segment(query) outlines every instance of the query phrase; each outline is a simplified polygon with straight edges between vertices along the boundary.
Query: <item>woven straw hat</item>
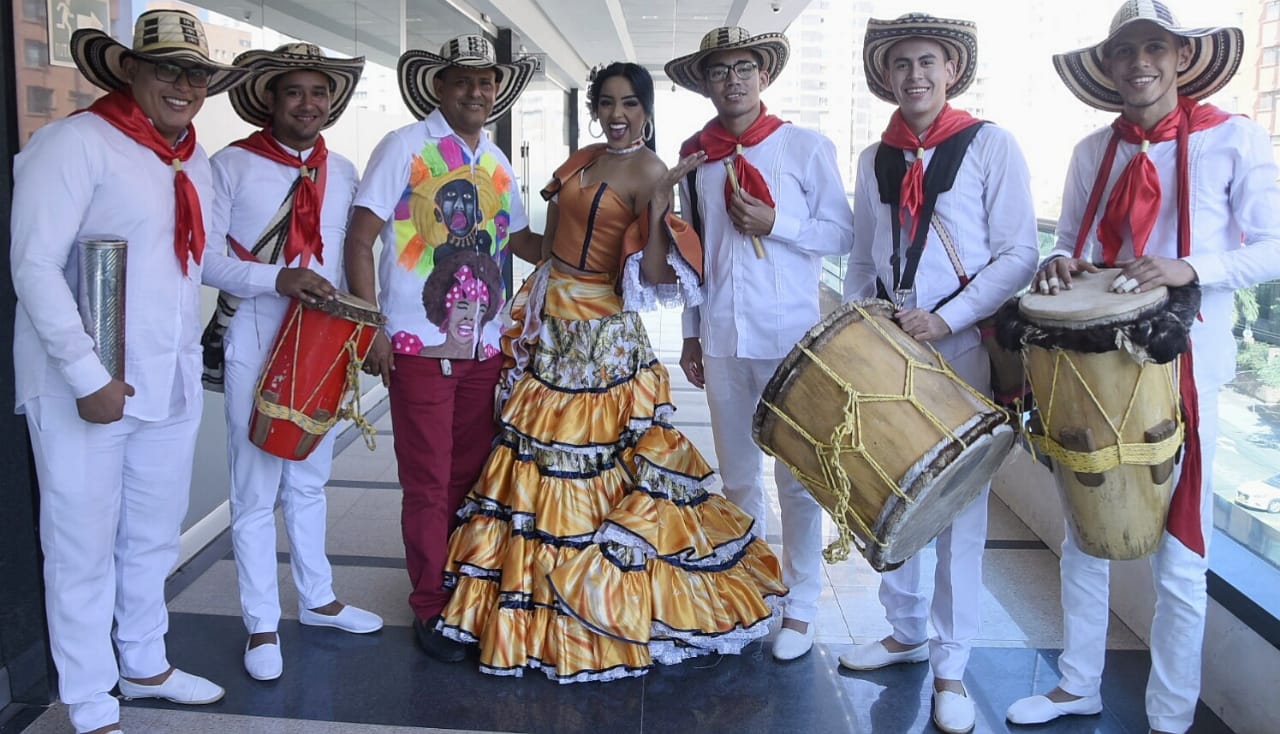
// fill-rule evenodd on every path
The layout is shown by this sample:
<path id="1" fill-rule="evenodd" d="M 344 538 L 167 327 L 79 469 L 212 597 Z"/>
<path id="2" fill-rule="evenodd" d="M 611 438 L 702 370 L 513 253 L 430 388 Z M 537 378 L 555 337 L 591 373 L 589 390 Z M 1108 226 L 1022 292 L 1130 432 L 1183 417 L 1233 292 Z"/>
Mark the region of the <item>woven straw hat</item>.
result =
<path id="1" fill-rule="evenodd" d="M 697 52 L 676 58 L 664 65 L 666 74 L 676 84 L 704 96 L 708 94 L 703 66 L 706 59 L 713 54 L 724 51 L 749 49 L 759 54 L 762 60 L 761 71 L 767 74 L 771 83 L 778 77 L 788 61 L 790 50 L 786 36 L 780 33 L 769 33 L 753 36 L 742 27 L 719 27 L 705 34 Z"/>
<path id="2" fill-rule="evenodd" d="M 976 74 L 977 41 L 976 24 L 970 21 L 940 18 L 922 13 L 909 13 L 892 20 L 869 19 L 864 42 L 864 70 L 870 91 L 881 100 L 896 104 L 896 98 L 887 83 L 890 49 L 898 42 L 913 38 L 921 38 L 940 43 L 956 67 L 956 81 L 947 89 L 946 98 L 951 99 L 964 93 L 972 83 Z"/>
<path id="3" fill-rule="evenodd" d="M 330 113 L 322 129 L 328 128 L 337 121 L 352 97 L 364 66 L 365 58 L 327 58 L 318 46 L 308 43 L 288 43 L 271 51 L 253 50 L 240 54 L 233 62 L 236 67 L 255 72 L 249 81 L 230 90 L 230 101 L 237 115 L 246 122 L 257 127 L 265 127 L 271 121 L 271 108 L 267 101 L 267 91 L 275 79 L 293 71 L 314 71 L 324 75 L 331 81 L 331 94 Z"/>
<path id="4" fill-rule="evenodd" d="M 1198 100 L 1209 96 L 1226 85 L 1238 69 L 1242 58 L 1244 39 L 1241 29 L 1229 27 L 1183 28 L 1165 4 L 1156 0 L 1126 0 L 1113 18 L 1107 38 L 1099 44 L 1054 56 L 1053 63 L 1060 77 L 1073 94 L 1090 106 L 1104 111 L 1119 111 L 1123 109 L 1123 100 L 1105 71 L 1104 54 L 1107 45 L 1129 24 L 1142 21 L 1153 23 L 1174 35 L 1187 40 L 1191 50 L 1191 63 L 1177 75 L 1178 95 Z"/>
<path id="5" fill-rule="evenodd" d="M 497 63 L 494 48 L 483 35 L 465 35 L 446 42 L 437 54 L 415 49 L 407 51 L 400 56 L 398 64 L 399 85 L 402 96 L 411 113 L 418 119 L 423 119 L 441 104 L 434 90 L 433 81 L 440 72 L 450 66 L 469 68 L 493 68 L 499 71 L 498 87 L 493 108 L 486 122 L 493 122 L 507 112 L 531 80 L 536 70 L 537 61 L 531 58 L 521 59 L 511 63 Z"/>
<path id="6" fill-rule="evenodd" d="M 93 85 L 108 91 L 126 88 L 129 83 L 123 71 L 122 62 L 127 54 L 152 62 L 189 62 L 212 70 L 208 86 L 208 96 L 226 91 L 245 80 L 249 74 L 246 70 L 215 62 L 210 58 L 208 44 L 203 26 L 197 18 L 185 11 L 162 9 L 149 11 L 140 15 L 135 23 L 132 49 L 126 47 L 101 30 L 84 28 L 73 33 L 71 40 L 71 54 L 78 68 Z"/>

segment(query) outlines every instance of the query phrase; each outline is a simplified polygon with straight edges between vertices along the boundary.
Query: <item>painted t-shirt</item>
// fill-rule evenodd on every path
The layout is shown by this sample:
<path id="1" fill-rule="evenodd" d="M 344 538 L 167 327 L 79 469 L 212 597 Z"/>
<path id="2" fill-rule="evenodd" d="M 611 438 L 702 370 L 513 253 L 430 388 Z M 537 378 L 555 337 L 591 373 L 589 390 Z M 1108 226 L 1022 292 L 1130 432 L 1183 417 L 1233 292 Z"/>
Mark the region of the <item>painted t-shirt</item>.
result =
<path id="1" fill-rule="evenodd" d="M 366 207 L 386 222 L 380 237 L 383 245 L 379 266 L 379 306 L 388 319 L 387 329 L 395 353 L 453 359 L 488 358 L 497 355 L 503 292 L 501 267 L 507 257 L 510 233 L 527 227 L 528 221 L 509 160 L 485 135 L 474 152 L 454 134 L 438 110 L 422 121 L 389 133 L 373 152 L 353 205 Z"/>

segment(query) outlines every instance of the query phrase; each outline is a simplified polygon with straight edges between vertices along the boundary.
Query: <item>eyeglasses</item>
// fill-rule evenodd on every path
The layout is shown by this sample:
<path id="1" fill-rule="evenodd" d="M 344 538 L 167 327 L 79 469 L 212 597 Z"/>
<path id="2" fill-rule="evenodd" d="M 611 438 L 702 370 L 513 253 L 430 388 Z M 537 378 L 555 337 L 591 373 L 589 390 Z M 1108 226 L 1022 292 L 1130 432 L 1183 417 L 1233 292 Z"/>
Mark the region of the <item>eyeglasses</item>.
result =
<path id="1" fill-rule="evenodd" d="M 755 61 L 741 60 L 732 65 L 720 64 L 706 66 L 706 74 L 709 81 L 720 82 L 727 80 L 730 69 L 739 80 L 747 80 L 753 77 L 760 66 Z"/>
<path id="2" fill-rule="evenodd" d="M 203 88 L 207 87 L 213 74 L 212 70 L 202 67 L 183 67 L 175 64 L 164 62 L 154 62 L 155 77 L 158 81 L 166 83 L 174 83 L 185 73 L 186 79 L 189 86 L 195 88 Z"/>

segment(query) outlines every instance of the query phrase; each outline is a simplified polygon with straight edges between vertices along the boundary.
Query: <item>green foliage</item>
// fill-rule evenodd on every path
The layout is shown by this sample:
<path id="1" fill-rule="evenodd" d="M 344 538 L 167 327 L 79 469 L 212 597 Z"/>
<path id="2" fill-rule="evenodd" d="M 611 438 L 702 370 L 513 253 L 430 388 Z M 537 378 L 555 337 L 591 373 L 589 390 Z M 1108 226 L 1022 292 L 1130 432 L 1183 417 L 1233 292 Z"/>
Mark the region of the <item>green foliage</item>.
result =
<path id="1" fill-rule="evenodd" d="M 1233 323 L 1245 326 L 1253 324 L 1259 317 L 1261 309 L 1258 297 L 1258 285 L 1248 288 L 1235 290 L 1233 306 Z"/>
<path id="2" fill-rule="evenodd" d="M 1237 357 L 1237 373 L 1255 379 L 1262 384 L 1271 387 L 1280 387 L 1280 358 L 1275 355 L 1276 347 L 1257 341 L 1241 345 Z"/>

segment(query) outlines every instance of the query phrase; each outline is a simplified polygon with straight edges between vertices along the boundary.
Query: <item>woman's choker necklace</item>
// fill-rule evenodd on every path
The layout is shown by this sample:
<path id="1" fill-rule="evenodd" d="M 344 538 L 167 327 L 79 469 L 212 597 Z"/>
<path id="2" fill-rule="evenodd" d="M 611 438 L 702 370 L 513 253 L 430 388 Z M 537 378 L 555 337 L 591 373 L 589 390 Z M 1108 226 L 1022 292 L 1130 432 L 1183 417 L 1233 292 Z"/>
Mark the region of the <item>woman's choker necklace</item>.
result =
<path id="1" fill-rule="evenodd" d="M 637 151 L 645 146 L 645 141 L 642 138 L 628 147 L 615 149 L 611 147 L 606 147 L 604 152 L 615 155 L 626 155 Z"/>

